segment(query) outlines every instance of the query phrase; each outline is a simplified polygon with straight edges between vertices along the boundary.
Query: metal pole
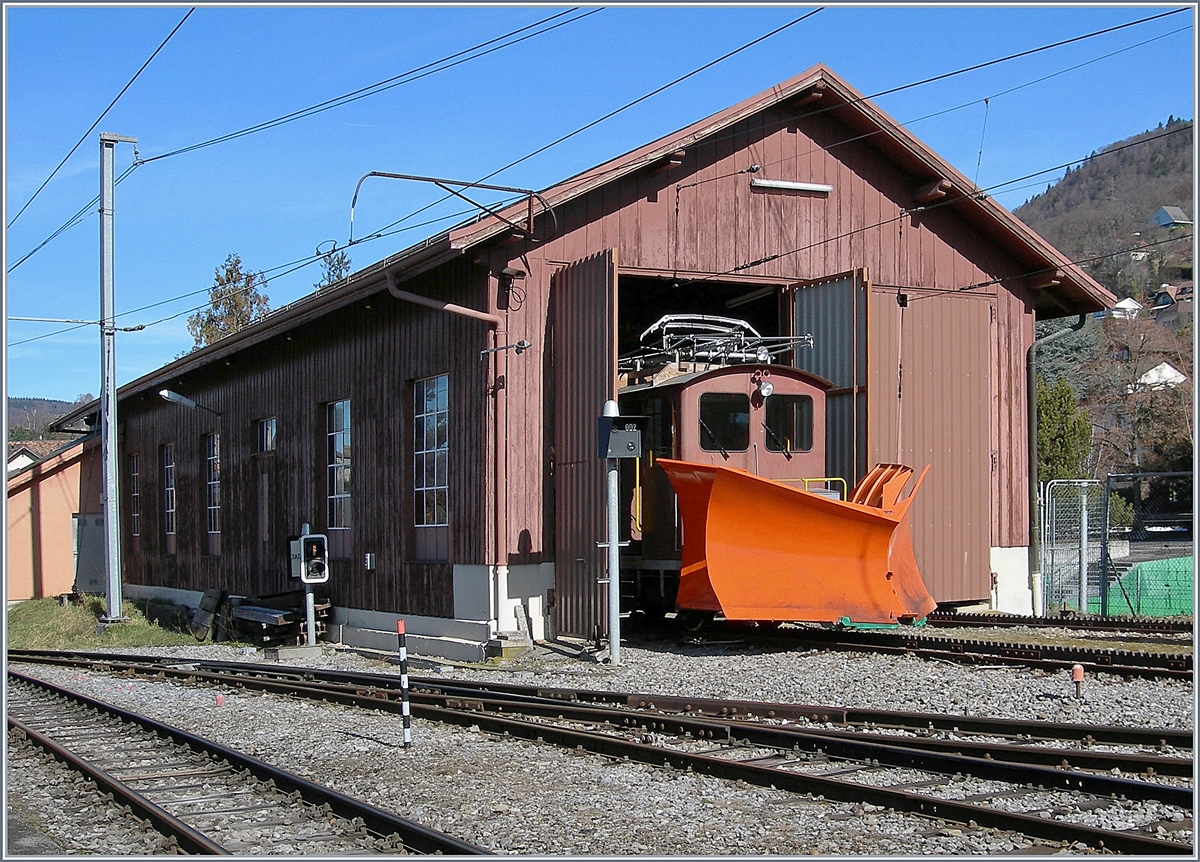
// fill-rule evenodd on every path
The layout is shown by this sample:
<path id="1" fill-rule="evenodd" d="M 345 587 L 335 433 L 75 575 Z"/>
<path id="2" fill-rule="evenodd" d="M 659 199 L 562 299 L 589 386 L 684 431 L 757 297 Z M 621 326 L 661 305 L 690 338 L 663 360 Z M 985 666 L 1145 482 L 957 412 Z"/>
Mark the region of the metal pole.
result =
<path id="1" fill-rule="evenodd" d="M 1109 612 L 1108 602 L 1110 567 L 1109 568 L 1111 517 L 1110 508 L 1111 492 L 1111 475 L 1106 481 L 1102 507 L 1103 530 L 1101 540 L 1100 563 L 1100 581 L 1101 585 L 1100 612 L 1101 616 L 1107 617 Z"/>
<path id="2" fill-rule="evenodd" d="M 122 622 L 121 565 L 117 455 L 118 451 L 115 386 L 115 308 L 113 226 L 114 173 L 113 166 L 115 145 L 120 142 L 136 144 L 136 138 L 121 136 L 110 133 L 100 133 L 101 150 L 100 213 L 101 230 L 100 243 L 102 365 L 101 405 L 103 498 L 105 529 L 106 591 L 106 615 L 100 619 L 101 624 Z"/>
<path id="3" fill-rule="evenodd" d="M 1088 582 L 1087 574 L 1088 566 L 1088 501 L 1087 486 L 1083 485 L 1081 491 L 1081 522 L 1079 574 L 1079 613 L 1088 614 L 1088 592 L 1087 588 Z"/>
<path id="4" fill-rule="evenodd" d="M 307 627 L 307 635 L 306 642 L 307 646 L 313 647 L 317 646 L 316 631 L 315 598 L 311 584 L 305 583 L 305 590 L 306 617 Z"/>
<path id="5" fill-rule="evenodd" d="M 609 659 L 611 665 L 617 666 L 621 665 L 620 654 L 620 543 L 619 531 L 620 521 L 620 485 L 618 459 L 608 457 L 606 461 L 607 471 L 607 547 Z M 618 405 L 612 400 L 605 402 L 603 416 L 615 417 L 619 415 Z"/>

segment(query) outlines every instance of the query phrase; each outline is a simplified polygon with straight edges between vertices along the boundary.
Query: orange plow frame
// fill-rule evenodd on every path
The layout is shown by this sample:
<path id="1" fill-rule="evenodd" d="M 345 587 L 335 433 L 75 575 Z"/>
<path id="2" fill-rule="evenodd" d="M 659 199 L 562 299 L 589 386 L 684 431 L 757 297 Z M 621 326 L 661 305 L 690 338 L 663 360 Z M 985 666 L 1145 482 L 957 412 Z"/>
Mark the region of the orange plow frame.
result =
<path id="1" fill-rule="evenodd" d="M 836 622 L 891 624 L 920 620 L 936 607 L 919 573 L 911 541 L 908 511 L 930 467 L 926 467 L 906 499 L 898 499 L 914 470 L 901 465 L 878 465 L 857 484 L 847 501 L 836 500 L 731 468 L 658 458 L 675 489 L 685 532 L 677 605 L 682 610 L 719 611 L 729 620 Z"/>

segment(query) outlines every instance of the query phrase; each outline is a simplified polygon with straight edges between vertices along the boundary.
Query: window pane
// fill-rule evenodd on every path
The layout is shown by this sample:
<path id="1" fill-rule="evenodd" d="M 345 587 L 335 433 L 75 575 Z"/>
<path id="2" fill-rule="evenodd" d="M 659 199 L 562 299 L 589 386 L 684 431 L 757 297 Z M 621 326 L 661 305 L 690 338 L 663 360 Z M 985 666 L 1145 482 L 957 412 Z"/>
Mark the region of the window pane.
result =
<path id="1" fill-rule="evenodd" d="M 444 489 L 439 489 L 434 494 L 435 525 L 448 525 L 447 496 L 447 491 Z"/>
<path id="2" fill-rule="evenodd" d="M 426 455 L 418 451 L 414 456 L 414 488 L 424 488 L 424 483 L 425 461 Z"/>
<path id="3" fill-rule="evenodd" d="M 424 483 L 426 488 L 433 488 L 438 484 L 436 480 L 435 458 L 427 458 L 425 464 Z"/>
<path id="4" fill-rule="evenodd" d="M 437 415 L 436 424 L 436 443 L 437 447 L 443 449 L 448 446 L 448 416 L 444 412 Z"/>
<path id="5" fill-rule="evenodd" d="M 448 485 L 447 466 L 447 451 L 438 451 L 435 457 L 436 461 L 435 472 L 435 484 L 440 487 L 444 487 Z"/>
<path id="6" fill-rule="evenodd" d="M 448 378 L 445 374 L 437 378 L 437 411 L 448 411 L 448 399 L 447 395 L 448 383 Z"/>
<path id="7" fill-rule="evenodd" d="M 706 393 L 700 396 L 700 447 L 707 451 L 745 451 L 749 444 L 749 396 L 743 393 Z"/>
<path id="8" fill-rule="evenodd" d="M 773 395 L 766 400 L 764 421 L 767 428 L 765 435 L 767 449 L 773 451 L 809 451 L 812 447 L 813 421 L 813 401 L 809 396 Z"/>
<path id="9" fill-rule="evenodd" d="M 425 417 L 425 431 L 424 444 L 423 448 L 427 451 L 431 451 L 435 449 L 437 444 L 436 437 L 436 415 L 432 414 Z"/>

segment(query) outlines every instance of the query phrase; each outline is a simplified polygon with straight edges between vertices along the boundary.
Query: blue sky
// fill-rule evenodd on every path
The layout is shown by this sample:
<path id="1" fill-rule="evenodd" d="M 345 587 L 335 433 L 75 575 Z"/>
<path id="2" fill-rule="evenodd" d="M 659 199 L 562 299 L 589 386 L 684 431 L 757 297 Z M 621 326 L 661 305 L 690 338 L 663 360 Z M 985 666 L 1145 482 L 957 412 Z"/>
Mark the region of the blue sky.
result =
<path id="1" fill-rule="evenodd" d="M 118 384 L 150 372 L 191 347 L 185 318 L 203 300 L 217 264 L 236 251 L 249 269 L 267 271 L 270 302 L 274 308 L 310 293 L 321 272 L 316 264 L 285 275 L 279 267 L 348 240 L 351 197 L 359 177 L 374 170 L 475 180 L 818 7 L 812 6 L 581 7 L 558 29 L 347 105 L 233 141 L 144 164 L 116 188 L 116 305 L 123 327 L 178 317 L 117 338 Z M 1193 8 L 1132 4 L 1124 6 L 833 6 L 490 180 L 494 183 L 539 189 L 711 114 L 823 62 L 866 96 L 1178 8 L 1178 14 L 875 99 L 880 107 L 985 189 L 1066 162 L 1177 117 L 1194 117 L 1195 37 Z M 481 7 L 198 7 L 6 234 L 6 271 L 99 194 L 99 131 L 134 136 L 146 160 L 354 91 L 562 12 L 571 6 L 494 6 Z M 9 224 L 68 151 L 184 16 L 189 7 L 27 7 L 5 6 L 5 225 Z M 6 275 L 6 316 L 96 319 L 99 314 L 99 222 L 94 212 Z M 7 395 L 67 399 L 100 390 L 99 328 L 7 320 L 5 341 Z M 365 184 L 354 215 L 356 238 L 391 224 L 441 197 L 435 187 L 378 179 Z M 442 205 L 396 226 L 408 229 L 349 249 L 356 270 L 452 225 L 462 207 Z M 1061 171 L 994 192 L 1011 209 L 1062 175 Z M 117 172 L 131 166 L 132 147 L 117 149 Z"/>

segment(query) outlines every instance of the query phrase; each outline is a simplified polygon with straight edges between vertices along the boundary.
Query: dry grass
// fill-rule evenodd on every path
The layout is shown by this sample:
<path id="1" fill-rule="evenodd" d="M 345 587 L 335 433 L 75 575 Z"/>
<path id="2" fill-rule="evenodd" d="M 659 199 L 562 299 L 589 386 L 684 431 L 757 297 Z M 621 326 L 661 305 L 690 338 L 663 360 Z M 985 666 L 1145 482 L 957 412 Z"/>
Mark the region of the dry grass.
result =
<path id="1" fill-rule="evenodd" d="M 176 605 L 152 602 L 135 604 L 126 600 L 122 606 L 122 615 L 128 619 L 125 623 L 100 626 L 100 618 L 106 614 L 105 598 L 96 596 L 87 596 L 62 606 L 57 598 L 27 600 L 10 607 L 7 612 L 6 633 L 7 647 L 18 649 L 62 649 L 83 650 L 116 647 L 169 646 L 197 643 L 187 629 L 186 609 Z"/>

